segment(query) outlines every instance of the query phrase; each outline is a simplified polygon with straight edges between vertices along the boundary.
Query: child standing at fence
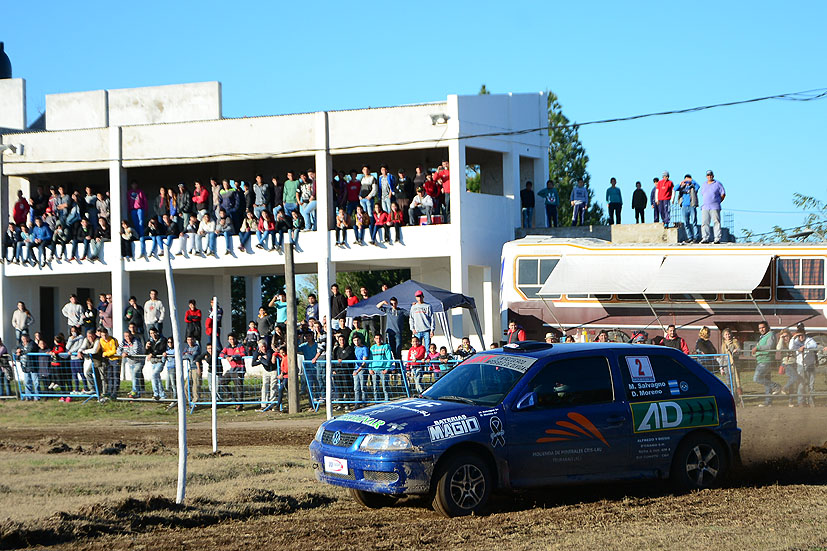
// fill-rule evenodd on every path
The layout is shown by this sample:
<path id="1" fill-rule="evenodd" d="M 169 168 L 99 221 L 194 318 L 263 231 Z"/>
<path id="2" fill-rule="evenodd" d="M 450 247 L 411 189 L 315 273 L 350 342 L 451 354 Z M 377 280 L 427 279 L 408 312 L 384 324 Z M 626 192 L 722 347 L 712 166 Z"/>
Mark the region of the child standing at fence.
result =
<path id="1" fill-rule="evenodd" d="M 373 387 L 373 402 L 379 402 L 379 387 L 381 386 L 383 401 L 388 402 L 389 398 L 386 383 L 386 379 L 389 372 L 393 366 L 393 356 L 390 348 L 388 344 L 384 343 L 381 334 L 374 335 L 374 343 L 371 347 L 370 351 L 371 359 L 371 384 Z"/>
<path id="2" fill-rule="evenodd" d="M 366 401 L 365 382 L 365 372 L 368 366 L 369 351 L 365 344 L 361 334 L 357 333 L 353 338 L 354 354 L 356 361 L 352 374 L 353 378 L 354 402 L 357 406 L 364 401 Z"/>
<path id="3" fill-rule="evenodd" d="M 173 398 L 177 398 L 177 380 L 175 359 L 174 342 L 173 338 L 166 338 L 166 343 L 165 350 L 162 355 L 162 359 L 166 370 L 166 383 L 167 389 L 171 390 Z"/>
<path id="4" fill-rule="evenodd" d="M 424 346 L 421 345 L 418 337 L 414 336 L 411 342 L 411 346 L 408 351 L 407 366 L 412 373 L 417 394 L 423 391 L 421 383 L 422 375 L 422 363 L 425 359 L 427 354 Z"/>

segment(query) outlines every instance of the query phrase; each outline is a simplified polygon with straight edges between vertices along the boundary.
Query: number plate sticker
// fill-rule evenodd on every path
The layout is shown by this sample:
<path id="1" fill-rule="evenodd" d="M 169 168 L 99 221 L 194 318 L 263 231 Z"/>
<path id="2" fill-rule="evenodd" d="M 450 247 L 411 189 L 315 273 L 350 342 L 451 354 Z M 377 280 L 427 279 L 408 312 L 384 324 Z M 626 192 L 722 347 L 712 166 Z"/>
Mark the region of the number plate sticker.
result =
<path id="1" fill-rule="evenodd" d="M 626 357 L 626 361 L 628 366 L 632 381 L 635 383 L 655 382 L 655 377 L 649 358 L 645 356 L 639 357 Z"/>
<path id="2" fill-rule="evenodd" d="M 347 460 L 325 456 L 324 457 L 324 468 L 325 472 L 333 473 L 334 474 L 347 475 L 348 471 Z"/>

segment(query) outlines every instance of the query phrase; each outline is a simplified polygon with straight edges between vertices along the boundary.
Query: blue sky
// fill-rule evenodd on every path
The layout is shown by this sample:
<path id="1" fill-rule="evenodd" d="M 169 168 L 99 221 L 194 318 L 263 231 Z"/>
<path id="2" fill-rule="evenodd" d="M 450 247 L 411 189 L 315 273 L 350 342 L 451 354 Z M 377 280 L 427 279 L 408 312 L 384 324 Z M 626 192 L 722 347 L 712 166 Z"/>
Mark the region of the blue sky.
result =
<path id="1" fill-rule="evenodd" d="M 453 93 L 474 94 L 484 82 L 492 92 L 530 92 L 550 89 L 558 95 L 568 118 L 578 122 L 826 87 L 827 41 L 823 40 L 827 3 L 813 0 L 795 3 L 755 2 L 524 2 L 298 2 L 238 1 L 230 3 L 146 0 L 140 3 L 31 1 L 4 3 L 0 20 L 0 36 L 13 63 L 14 76 L 27 78 L 30 120 L 43 110 L 47 93 L 218 80 L 223 83 L 224 116 L 258 115 L 434 101 Z M 678 180 L 688 171 L 700 181 L 710 167 L 729 192 L 723 207 L 735 210 L 735 227 L 767 232 L 773 224 L 792 227 L 803 219 L 791 202 L 795 191 L 827 199 L 824 146 L 827 100 L 811 102 L 774 101 L 689 114 L 582 128 L 581 138 L 589 155 L 592 185 L 601 199 L 610 177 L 617 177 L 628 207 L 635 180 L 649 182 L 666 168 Z"/>

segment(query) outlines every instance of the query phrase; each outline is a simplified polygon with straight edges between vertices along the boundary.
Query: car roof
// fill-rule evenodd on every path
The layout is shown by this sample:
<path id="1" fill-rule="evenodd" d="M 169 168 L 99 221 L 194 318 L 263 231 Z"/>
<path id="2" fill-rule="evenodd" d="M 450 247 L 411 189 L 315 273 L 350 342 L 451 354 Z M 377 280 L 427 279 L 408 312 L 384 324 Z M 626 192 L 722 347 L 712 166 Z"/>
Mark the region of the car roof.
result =
<path id="1" fill-rule="evenodd" d="M 605 343 L 592 342 L 586 343 L 558 343 L 552 344 L 536 341 L 522 341 L 499 348 L 488 350 L 480 353 L 498 353 L 528 356 L 539 359 L 552 357 L 565 354 L 583 352 L 606 352 L 611 350 L 622 353 L 628 353 L 633 352 L 638 354 L 653 353 L 670 353 L 676 350 L 665 346 L 641 344 L 617 343 L 613 342 Z"/>

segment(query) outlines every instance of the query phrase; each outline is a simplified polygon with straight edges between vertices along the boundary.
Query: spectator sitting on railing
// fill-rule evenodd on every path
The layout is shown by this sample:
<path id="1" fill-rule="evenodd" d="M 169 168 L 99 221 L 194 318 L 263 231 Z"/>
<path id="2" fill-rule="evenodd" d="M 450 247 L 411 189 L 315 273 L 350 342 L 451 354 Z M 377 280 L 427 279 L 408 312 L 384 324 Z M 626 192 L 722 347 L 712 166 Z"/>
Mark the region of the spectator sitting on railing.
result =
<path id="1" fill-rule="evenodd" d="M 27 356 L 35 352 L 35 346 L 28 334 L 22 334 L 20 340 L 20 344 L 16 351 L 16 355 L 20 365 L 21 370 L 24 375 L 24 387 L 26 395 L 22 400 L 29 401 L 34 400 L 39 401 L 39 373 L 37 363 L 34 359 Z"/>
<path id="2" fill-rule="evenodd" d="M 179 250 L 179 254 L 183 254 L 186 241 L 181 223 L 178 221 L 178 217 L 173 218 L 168 214 L 164 214 L 162 217 L 162 225 L 164 226 L 166 235 L 164 242 L 166 250 L 174 257 L 175 253 L 171 252 L 172 248 L 173 240 L 177 238 L 181 239 Z M 161 256 L 164 252 L 164 246 L 161 249 Z"/>
<path id="3" fill-rule="evenodd" d="M 111 240 L 111 230 L 109 225 L 105 218 L 100 218 L 96 229 L 95 230 L 94 238 L 91 243 L 90 260 L 93 261 L 101 261 L 101 257 L 103 249 L 104 243 Z"/>
<path id="4" fill-rule="evenodd" d="M 350 216 L 346 212 L 344 208 L 338 208 L 337 215 L 335 221 L 335 231 L 336 241 L 335 245 L 339 247 L 343 247 L 346 245 L 347 231 L 350 225 Z"/>
<path id="5" fill-rule="evenodd" d="M 137 236 L 136 232 L 129 225 L 125 220 L 121 222 L 120 240 L 121 238 L 121 256 L 126 260 L 134 260 L 134 254 L 132 244 L 132 242 L 136 240 Z M 64 253 L 68 245 L 68 241 L 65 242 L 67 243 L 64 247 Z M 68 236 L 68 229 L 67 234 Z"/>
<path id="6" fill-rule="evenodd" d="M 275 220 L 274 230 L 277 235 L 278 241 L 274 248 L 280 253 L 283 251 L 284 243 L 284 236 L 285 232 L 289 232 L 291 228 L 291 215 L 286 214 L 283 210 L 279 210 L 276 215 Z M 275 243 L 276 238 L 274 234 L 273 239 Z"/>
<path id="7" fill-rule="evenodd" d="M 432 216 L 434 209 L 434 202 L 431 196 L 426 194 L 424 189 L 421 187 L 416 189 L 416 195 L 411 202 L 409 210 L 409 225 L 418 227 L 420 216 L 427 216 L 427 224 L 432 224 Z"/>
<path id="8" fill-rule="evenodd" d="M 382 336 L 379 333 L 374 336 L 374 344 L 370 347 L 371 363 L 371 384 L 373 388 L 373 402 L 379 402 L 379 388 L 380 385 L 385 403 L 389 400 L 386 383 L 387 375 L 393 366 L 393 356 L 389 346 L 383 342 Z"/>
<path id="9" fill-rule="evenodd" d="M 674 348 L 680 350 L 686 354 L 689 354 L 689 349 L 684 339 L 677 335 L 675 326 L 671 324 L 667 328 L 663 340 L 663 346 Z"/>
<path id="10" fill-rule="evenodd" d="M 463 360 L 467 358 L 476 353 L 476 351 L 471 345 L 469 337 L 463 337 L 461 343 L 460 347 L 455 351 L 455 356 L 459 359 Z"/>
<path id="11" fill-rule="evenodd" d="M 33 229 L 31 223 L 30 223 L 21 227 L 20 237 L 17 243 L 16 254 L 16 262 L 25 265 L 36 265 L 32 251 L 32 247 L 34 246 Z"/>
<path id="12" fill-rule="evenodd" d="M 699 331 L 699 337 L 695 345 L 695 354 L 708 355 L 712 355 L 717 354 L 715 347 L 709 339 L 710 331 L 708 327 L 704 326 Z"/>
<path id="13" fill-rule="evenodd" d="M 365 372 L 368 367 L 368 362 L 370 354 L 361 333 L 357 333 L 353 340 L 354 353 L 356 361 L 352 374 L 353 378 L 354 402 L 358 404 L 366 401 L 367 397 L 365 386 Z"/>
<path id="14" fill-rule="evenodd" d="M 354 234 L 355 238 L 354 243 L 362 246 L 367 245 L 364 238 L 366 230 L 370 227 L 371 219 L 369 215 L 360 204 L 360 205 L 356 207 L 356 211 L 354 217 Z"/>
<path id="15" fill-rule="evenodd" d="M 235 409 L 239 411 L 243 410 L 243 405 L 240 403 L 244 401 L 243 379 L 245 372 L 245 367 L 243 358 L 246 352 L 243 347 L 237 341 L 235 334 L 231 333 L 227 336 L 227 345 L 220 353 L 219 358 L 229 360 L 230 367 L 225 373 L 223 379 L 226 387 L 232 381 L 234 389 L 233 391 L 234 401 L 239 403 Z"/>
<path id="16" fill-rule="evenodd" d="M 17 257 L 17 244 L 20 238 L 20 231 L 17 225 L 13 223 L 9 223 L 6 231 L 4 234 L 2 242 L 3 248 L 3 261 L 7 263 L 12 263 L 16 261 Z M 9 257 L 8 250 L 11 249 L 11 254 Z"/>
<path id="17" fill-rule="evenodd" d="M 253 233 L 257 233 L 259 240 L 259 244 L 255 246 L 263 249 L 262 240 L 261 238 L 263 234 L 260 233 L 259 228 L 264 219 L 263 215 L 259 220 L 251 211 L 247 211 L 242 221 L 239 231 L 239 241 L 238 250 L 241 252 L 246 252 L 247 246 L 250 242 L 251 237 Z M 268 239 L 263 240 L 266 243 Z M 267 238 L 271 235 L 268 233 Z M 269 213 L 269 211 L 262 211 Z"/>
<path id="18" fill-rule="evenodd" d="M 55 246 L 52 239 L 53 233 L 51 229 L 39 218 L 35 218 L 35 225 L 33 229 L 32 234 L 34 245 L 38 250 L 38 257 L 37 261 L 42 268 L 46 265 L 46 251 L 49 250 L 53 258 L 55 255 Z"/>
<path id="19" fill-rule="evenodd" d="M 197 231 L 194 241 L 196 254 L 202 257 L 211 256 L 218 258 L 216 246 L 216 224 L 211 220 L 209 215 L 205 214 L 202 218 Z M 203 245 L 203 241 L 206 237 L 207 242 L 206 253 Z"/>
<path id="20" fill-rule="evenodd" d="M 373 217 L 374 223 L 370 230 L 371 234 L 371 245 L 377 245 L 381 241 L 388 242 L 390 237 L 390 232 L 386 227 L 388 219 L 388 214 L 383 210 L 381 205 L 378 202 L 374 207 Z M 383 230 L 384 232 L 384 240 L 382 234 Z"/>
<path id="21" fill-rule="evenodd" d="M 416 391 L 419 395 L 423 390 L 421 383 L 423 362 L 426 361 L 426 357 L 427 353 L 425 347 L 421 345 L 418 337 L 412 337 L 411 346 L 408 351 L 407 363 L 407 367 L 412 373 Z"/>
<path id="22" fill-rule="evenodd" d="M 392 244 L 394 241 L 390 234 L 391 228 L 394 228 L 394 231 L 396 243 L 401 243 L 401 226 L 405 223 L 403 213 L 397 203 L 391 203 L 391 210 L 387 215 L 385 230 L 386 232 L 386 242 Z"/>
<path id="23" fill-rule="evenodd" d="M 219 217 L 215 226 L 215 231 L 216 235 L 223 235 L 225 239 L 225 255 L 232 255 L 232 235 L 235 233 L 233 221 L 229 212 L 223 209 L 219 210 Z M 217 258 L 217 253 L 215 255 Z"/>

